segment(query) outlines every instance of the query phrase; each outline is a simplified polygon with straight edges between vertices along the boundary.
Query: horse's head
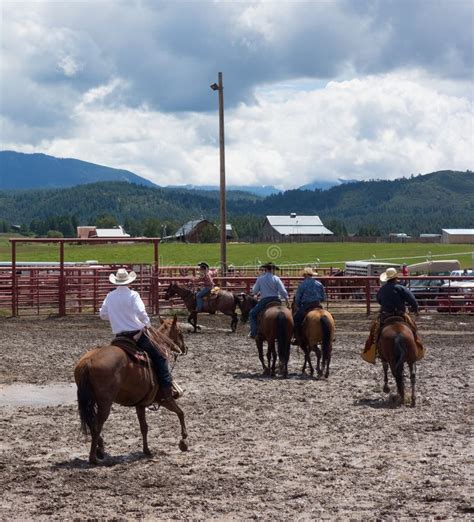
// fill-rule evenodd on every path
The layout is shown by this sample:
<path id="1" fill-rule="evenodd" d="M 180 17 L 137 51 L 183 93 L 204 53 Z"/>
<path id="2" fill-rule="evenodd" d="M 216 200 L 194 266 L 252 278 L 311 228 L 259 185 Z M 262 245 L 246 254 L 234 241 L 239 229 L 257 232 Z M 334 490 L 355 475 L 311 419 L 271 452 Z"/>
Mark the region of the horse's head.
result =
<path id="1" fill-rule="evenodd" d="M 188 348 L 185 343 L 183 334 L 179 326 L 176 313 L 172 319 L 164 319 L 160 317 L 161 326 L 159 330 L 178 346 L 183 354 L 187 354 Z"/>
<path id="2" fill-rule="evenodd" d="M 167 300 L 171 299 L 169 298 L 176 294 L 176 287 L 175 283 L 170 283 L 170 284 L 166 290 L 165 294 L 164 298 Z"/>
<path id="3" fill-rule="evenodd" d="M 257 300 L 253 296 L 242 293 L 239 299 L 239 305 L 241 312 L 241 320 L 244 324 L 248 321 L 250 310 L 257 304 Z"/>

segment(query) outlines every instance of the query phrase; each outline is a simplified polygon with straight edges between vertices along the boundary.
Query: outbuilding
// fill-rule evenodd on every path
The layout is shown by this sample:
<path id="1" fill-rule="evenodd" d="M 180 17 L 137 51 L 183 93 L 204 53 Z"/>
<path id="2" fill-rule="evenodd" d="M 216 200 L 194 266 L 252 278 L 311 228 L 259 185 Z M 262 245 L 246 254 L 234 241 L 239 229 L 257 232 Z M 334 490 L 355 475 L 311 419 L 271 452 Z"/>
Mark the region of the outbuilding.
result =
<path id="1" fill-rule="evenodd" d="M 264 241 L 276 242 L 288 240 L 295 241 L 310 241 L 318 238 L 334 236 L 332 232 L 324 226 L 319 216 L 298 215 L 294 212 L 289 215 L 278 215 L 266 216 L 263 228 L 263 237 Z"/>
<path id="2" fill-rule="evenodd" d="M 455 243 L 456 244 L 462 243 L 463 244 L 474 244 L 474 229 L 442 229 L 442 233 L 441 242 L 451 244 Z"/>

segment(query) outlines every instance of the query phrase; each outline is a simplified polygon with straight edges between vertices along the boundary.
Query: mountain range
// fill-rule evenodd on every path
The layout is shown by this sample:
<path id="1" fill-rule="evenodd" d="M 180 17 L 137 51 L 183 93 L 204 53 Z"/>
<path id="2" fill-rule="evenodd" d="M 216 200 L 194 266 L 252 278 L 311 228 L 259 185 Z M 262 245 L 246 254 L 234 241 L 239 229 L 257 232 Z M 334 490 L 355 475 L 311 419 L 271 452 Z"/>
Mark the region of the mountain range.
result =
<path id="1" fill-rule="evenodd" d="M 472 228 L 474 224 L 474 176 L 472 172 L 441 171 L 402 179 L 345 183 L 326 190 L 291 190 L 271 195 L 264 198 L 241 191 L 229 191 L 227 205 L 229 220 L 238 224 L 248 231 L 248 237 L 257 237 L 265 215 L 300 214 L 319 215 L 325 224 L 352 232 L 368 229 L 382 233 L 395 232 L 404 232 L 408 234 L 429 233 L 439 233 L 442 228 Z M 50 219 L 55 216 L 65 216 L 74 217 L 74 221 L 82 225 L 96 223 L 98 216 L 109 215 L 120 224 L 129 223 L 138 224 L 153 220 L 177 227 L 188 219 L 205 218 L 216 220 L 219 214 L 219 191 L 188 190 L 181 188 L 165 188 L 127 182 L 110 181 L 75 186 L 67 188 L 0 191 L 0 221 L 28 226 L 34 221 Z"/>
<path id="2" fill-rule="evenodd" d="M 11 151 L 0 151 L 0 190 L 10 190 L 44 188 L 60 188 L 105 181 L 122 181 L 147 186 L 158 186 L 150 181 L 129 171 L 112 168 L 80 160 L 68 158 L 59 158 L 39 153 L 28 154 Z M 227 185 L 227 191 L 235 191 L 246 192 L 263 197 L 283 192 L 282 190 L 272 186 L 246 185 Z M 170 185 L 169 188 L 201 191 L 218 191 L 220 187 L 212 185 Z M 313 182 L 299 188 L 312 190 L 317 189 L 327 189 L 344 181 L 331 182 L 322 180 Z"/>
<path id="3" fill-rule="evenodd" d="M 129 171 L 112 168 L 75 159 L 63 158 L 58 158 L 40 153 L 28 154 L 11 151 L 0 151 L 0 190 L 13 189 L 54 188 L 68 187 L 100 181 L 122 181 L 147 186 L 155 186 L 153 183 Z"/>

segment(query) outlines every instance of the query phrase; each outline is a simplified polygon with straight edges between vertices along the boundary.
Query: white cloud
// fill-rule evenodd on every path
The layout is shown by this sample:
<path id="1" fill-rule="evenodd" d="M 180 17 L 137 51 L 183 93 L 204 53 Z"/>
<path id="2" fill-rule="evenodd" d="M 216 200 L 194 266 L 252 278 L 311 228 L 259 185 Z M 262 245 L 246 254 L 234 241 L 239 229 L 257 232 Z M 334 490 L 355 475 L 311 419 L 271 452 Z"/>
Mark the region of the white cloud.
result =
<path id="1" fill-rule="evenodd" d="M 226 169 L 229 184 L 271 184 L 286 188 L 298 186 L 316 180 L 336 180 L 340 178 L 392 178 L 444 169 L 473 169 L 472 138 L 472 103 L 469 99 L 435 90 L 432 80 L 426 81 L 421 72 L 406 71 L 337 82 L 329 82 L 324 88 L 300 90 L 300 84 L 269 87 L 256 94 L 257 104 L 240 106 L 226 111 Z M 153 111 L 145 105 L 137 108 L 111 107 L 102 104 L 103 96 L 119 85 L 118 81 L 86 93 L 73 112 L 73 131 L 70 137 L 43 141 L 35 150 L 62 157 L 73 157 L 114 167 L 128 169 L 161 185 L 186 183 L 201 184 L 218 184 L 219 173 L 217 114 L 185 113 L 178 115 Z M 26 151 L 32 150 L 17 143 L 9 143 L 5 147 Z"/>
<path id="2" fill-rule="evenodd" d="M 73 157 L 131 170 L 161 184 L 218 182 L 217 96 L 208 89 L 220 70 L 224 71 L 226 111 L 227 167 L 229 182 L 237 184 L 260 183 L 291 187 L 316 179 L 393 177 L 443 168 L 472 169 L 472 79 L 473 65 L 472 2 L 340 0 L 329 2 L 171 2 L 142 0 L 82 2 L 44 0 L 40 2 L 1 2 L 0 118 L 3 148 Z"/>

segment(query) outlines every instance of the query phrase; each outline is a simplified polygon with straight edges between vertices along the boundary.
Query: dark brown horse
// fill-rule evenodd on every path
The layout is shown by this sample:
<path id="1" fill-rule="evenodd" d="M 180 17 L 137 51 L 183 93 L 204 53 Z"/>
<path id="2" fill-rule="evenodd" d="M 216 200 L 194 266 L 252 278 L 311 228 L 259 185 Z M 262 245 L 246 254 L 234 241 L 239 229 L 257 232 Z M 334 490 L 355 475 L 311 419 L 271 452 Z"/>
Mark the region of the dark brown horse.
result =
<path id="1" fill-rule="evenodd" d="M 204 307 L 201 313 L 208 313 L 213 314 L 217 311 L 221 312 L 225 315 L 231 316 L 232 319 L 230 324 L 232 332 L 235 332 L 238 322 L 238 317 L 236 313 L 236 307 L 240 305 L 239 298 L 231 292 L 220 289 L 216 297 L 208 298 L 204 298 Z M 188 317 L 188 321 L 193 327 L 195 333 L 200 327 L 197 323 L 196 298 L 194 292 L 175 283 L 171 283 L 167 289 L 165 295 L 165 299 L 169 300 L 172 296 L 177 295 L 182 299 L 187 309 L 190 313 Z"/>
<path id="2" fill-rule="evenodd" d="M 325 378 L 328 378 L 332 351 L 332 345 L 335 334 L 335 322 L 333 316 L 326 310 L 320 308 L 316 308 L 308 312 L 302 323 L 301 334 L 301 347 L 305 355 L 305 360 L 301 373 L 305 373 L 307 362 L 312 376 L 315 373 L 311 361 L 310 352 L 315 351 L 317 358 L 317 365 L 316 369 L 319 376 L 323 375 L 325 369 Z M 322 367 L 320 366 L 321 358 L 322 354 Z M 320 343 L 321 349 L 318 347 Z"/>
<path id="3" fill-rule="evenodd" d="M 140 405 L 152 390 L 148 375 L 148 369 L 130 359 L 126 352 L 117 346 L 103 346 L 89 351 L 81 357 L 74 370 L 74 375 L 78 390 L 78 406 L 82 430 L 86 435 L 89 431 L 92 437 L 89 459 L 90 464 L 98 464 L 104 457 L 104 443 L 101 433 L 102 428 L 109 415 L 112 404 L 116 403 L 125 406 L 135 406 L 143 439 L 143 452 L 147 455 L 151 454 L 147 441 L 148 427 L 146 421 L 145 405 Z M 172 341 L 169 348 L 174 349 L 176 344 L 183 354 L 186 350 L 182 334 L 177 324 L 177 316 L 173 320 L 169 319 L 163 320 L 158 331 Z M 177 414 L 180 422 L 182 438 L 178 446 L 184 452 L 187 448 L 186 440 L 187 434 L 183 412 L 174 399 L 169 399 L 159 404 Z"/>
<path id="4" fill-rule="evenodd" d="M 276 343 L 278 347 L 278 358 L 282 375 L 285 379 L 288 374 L 288 364 L 290 353 L 291 341 L 293 334 L 293 318 L 291 312 L 286 306 L 280 305 L 266 307 L 261 313 L 259 320 L 259 330 L 256 339 L 255 339 L 264 375 L 275 376 L 275 371 L 277 356 L 275 345 Z M 241 307 L 242 314 L 241 318 L 242 322 L 246 322 L 250 311 L 257 302 L 257 300 L 251 296 L 243 296 Z M 263 353 L 263 345 L 266 340 L 267 344 L 267 359 L 268 367 L 265 363 Z"/>
<path id="5" fill-rule="evenodd" d="M 398 393 L 400 397 L 401 404 L 404 404 L 405 397 L 404 376 L 404 364 L 407 363 L 409 368 L 411 384 L 411 405 L 413 408 L 416 404 L 415 386 L 416 378 L 416 370 L 417 348 L 412 329 L 404 321 L 397 321 L 386 324 L 382 328 L 377 345 L 379 355 L 382 361 L 384 373 L 384 392 L 388 393 L 390 389 L 388 385 L 388 367 L 389 365 L 396 382 Z"/>

